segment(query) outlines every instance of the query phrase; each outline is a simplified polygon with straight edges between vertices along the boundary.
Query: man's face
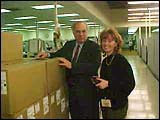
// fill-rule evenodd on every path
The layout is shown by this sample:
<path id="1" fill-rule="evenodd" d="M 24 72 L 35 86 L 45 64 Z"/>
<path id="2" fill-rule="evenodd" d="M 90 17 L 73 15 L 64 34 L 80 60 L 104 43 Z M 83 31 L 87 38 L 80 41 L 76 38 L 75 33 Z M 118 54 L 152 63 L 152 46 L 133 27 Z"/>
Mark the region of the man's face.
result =
<path id="1" fill-rule="evenodd" d="M 75 28 L 73 32 L 74 36 L 78 43 L 84 43 L 86 40 L 88 36 L 88 33 L 86 24 L 82 23 L 79 23 L 75 25 Z"/>

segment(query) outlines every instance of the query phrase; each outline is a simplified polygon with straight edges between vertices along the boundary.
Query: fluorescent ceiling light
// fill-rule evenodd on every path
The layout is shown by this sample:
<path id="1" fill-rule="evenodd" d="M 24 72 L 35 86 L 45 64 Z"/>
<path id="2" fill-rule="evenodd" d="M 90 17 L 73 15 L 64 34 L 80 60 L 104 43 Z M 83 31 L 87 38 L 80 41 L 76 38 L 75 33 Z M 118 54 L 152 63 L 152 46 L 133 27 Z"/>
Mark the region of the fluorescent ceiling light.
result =
<path id="1" fill-rule="evenodd" d="M 132 13 L 128 14 L 129 16 L 136 15 L 149 15 L 149 13 Z M 159 15 L 159 12 L 151 12 L 150 15 Z"/>
<path id="2" fill-rule="evenodd" d="M 67 25 L 65 24 L 58 24 L 61 25 Z M 50 26 L 55 26 L 55 24 L 54 24 Z"/>
<path id="3" fill-rule="evenodd" d="M 128 11 L 134 11 L 145 10 L 149 10 L 146 8 L 136 8 L 134 9 L 128 9 Z"/>
<path id="4" fill-rule="evenodd" d="M 80 21 L 88 21 L 90 19 L 72 19 L 74 20 L 69 20 L 73 22 Z"/>
<path id="5" fill-rule="evenodd" d="M 75 16 L 79 16 L 79 14 L 74 13 L 72 14 L 60 14 L 56 16 L 58 17 L 70 17 Z"/>
<path id="6" fill-rule="evenodd" d="M 127 34 L 133 34 L 135 33 L 130 32 Z"/>
<path id="7" fill-rule="evenodd" d="M 86 24 L 89 24 L 87 25 L 92 24 L 97 24 L 94 22 L 86 22 Z"/>
<path id="8" fill-rule="evenodd" d="M 11 31 L 14 32 L 20 32 L 18 31 Z"/>
<path id="9" fill-rule="evenodd" d="M 58 24 L 61 25 L 67 25 L 65 24 Z"/>
<path id="10" fill-rule="evenodd" d="M 152 32 L 159 32 L 159 28 L 152 30 Z"/>
<path id="11" fill-rule="evenodd" d="M 1 9 L 1 13 L 10 12 L 12 11 L 5 9 Z"/>
<path id="12" fill-rule="evenodd" d="M 37 9 L 50 9 L 55 8 L 55 5 L 41 5 L 39 6 L 32 6 L 32 8 Z M 63 8 L 64 6 L 58 4 L 57 7 L 58 8 Z"/>
<path id="13" fill-rule="evenodd" d="M 159 18 L 159 16 L 149 16 L 151 17 L 147 16 L 141 16 L 143 17 L 137 16 L 139 17 L 128 17 L 128 19 L 135 19 L 148 18 L 148 19 L 151 18 Z"/>
<path id="14" fill-rule="evenodd" d="M 35 30 L 26 30 L 28 31 L 32 31 L 30 32 L 35 31 L 37 30 Z"/>
<path id="15" fill-rule="evenodd" d="M 39 21 L 36 23 L 50 23 L 54 21 L 52 21 Z"/>
<path id="16" fill-rule="evenodd" d="M 22 28 L 36 28 L 36 26 L 25 26 Z"/>
<path id="17" fill-rule="evenodd" d="M 16 23 L 14 24 L 4 24 L 7 26 L 14 26 L 18 25 L 22 25 L 24 24 Z"/>
<path id="18" fill-rule="evenodd" d="M 140 8 L 128 9 L 128 11 L 133 11 L 146 10 L 159 10 L 159 7 L 155 7 L 151 8 Z"/>
<path id="19" fill-rule="evenodd" d="M 49 29 L 47 30 L 53 31 L 53 29 Z"/>
<path id="20" fill-rule="evenodd" d="M 14 29 L 17 30 L 28 30 L 26 29 Z"/>
<path id="21" fill-rule="evenodd" d="M 1 30 L 1 32 L 6 32 L 8 30 Z"/>
<path id="22" fill-rule="evenodd" d="M 131 20 L 127 20 L 130 22 L 134 22 L 139 21 L 140 23 L 140 20 L 138 19 L 135 19 Z"/>
<path id="23" fill-rule="evenodd" d="M 154 3 L 158 3 L 159 5 L 159 1 L 131 1 L 133 2 L 128 2 L 128 4 L 143 4 Z"/>
<path id="24" fill-rule="evenodd" d="M 159 7 L 155 7 L 153 8 L 147 8 L 150 10 L 159 10 Z"/>
<path id="25" fill-rule="evenodd" d="M 13 18 L 19 20 L 27 19 L 31 19 L 38 18 L 33 16 L 29 16 L 27 17 L 23 17 Z"/>
<path id="26" fill-rule="evenodd" d="M 40 29 L 49 29 L 47 28 L 37 28 Z"/>
<path id="27" fill-rule="evenodd" d="M 139 22 L 144 21 L 142 22 L 146 21 L 146 19 L 132 19 L 127 21 L 133 22 L 132 21 L 134 22 L 139 21 Z M 159 21 L 159 19 L 150 19 L 150 21 Z M 147 20 L 147 21 L 148 21 L 149 20 Z"/>
<path id="28" fill-rule="evenodd" d="M 13 29 L 13 27 L 7 27 L 3 28 L 0 29 L 4 30 L 9 29 Z"/>
<path id="29" fill-rule="evenodd" d="M 135 33 L 137 31 L 138 27 L 129 27 L 128 29 L 128 33 Z"/>
<path id="30" fill-rule="evenodd" d="M 97 25 L 88 25 L 89 27 L 93 26 L 94 27 L 101 26 L 99 25 L 95 24 Z"/>

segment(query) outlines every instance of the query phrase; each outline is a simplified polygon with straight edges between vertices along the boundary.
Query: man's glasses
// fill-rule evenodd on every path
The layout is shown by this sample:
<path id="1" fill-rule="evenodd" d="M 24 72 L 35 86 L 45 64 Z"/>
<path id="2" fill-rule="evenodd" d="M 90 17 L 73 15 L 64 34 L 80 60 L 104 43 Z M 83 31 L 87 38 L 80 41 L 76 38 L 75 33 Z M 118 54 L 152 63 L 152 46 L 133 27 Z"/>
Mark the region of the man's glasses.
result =
<path id="1" fill-rule="evenodd" d="M 75 30 L 75 33 L 79 34 L 82 33 L 83 33 L 83 34 L 87 32 L 86 30 L 81 30 L 83 31 L 77 30 Z"/>

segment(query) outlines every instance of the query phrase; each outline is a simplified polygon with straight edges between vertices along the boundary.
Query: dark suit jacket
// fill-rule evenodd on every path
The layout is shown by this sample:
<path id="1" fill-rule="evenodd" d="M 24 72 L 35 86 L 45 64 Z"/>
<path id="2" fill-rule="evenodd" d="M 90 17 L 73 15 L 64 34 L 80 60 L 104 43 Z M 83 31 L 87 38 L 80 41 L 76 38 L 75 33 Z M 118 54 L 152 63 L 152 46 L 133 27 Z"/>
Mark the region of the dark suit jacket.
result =
<path id="1" fill-rule="evenodd" d="M 89 96 L 88 94 L 92 95 L 92 93 L 95 93 L 95 89 L 96 89 L 95 85 L 92 84 L 90 80 L 90 77 L 97 74 L 98 69 L 101 62 L 101 55 L 99 46 L 95 42 L 88 40 L 87 39 L 83 46 L 79 55 L 79 57 L 77 63 L 72 63 L 72 69 L 68 70 L 67 68 L 67 81 L 70 88 L 73 87 L 74 87 L 74 91 L 78 90 L 76 91 L 79 92 L 74 94 L 77 94 L 82 95 L 86 97 Z M 68 41 L 60 50 L 55 53 L 51 54 L 51 57 L 63 57 L 71 61 L 73 50 L 76 44 L 76 40 L 71 40 L 73 41 Z"/>

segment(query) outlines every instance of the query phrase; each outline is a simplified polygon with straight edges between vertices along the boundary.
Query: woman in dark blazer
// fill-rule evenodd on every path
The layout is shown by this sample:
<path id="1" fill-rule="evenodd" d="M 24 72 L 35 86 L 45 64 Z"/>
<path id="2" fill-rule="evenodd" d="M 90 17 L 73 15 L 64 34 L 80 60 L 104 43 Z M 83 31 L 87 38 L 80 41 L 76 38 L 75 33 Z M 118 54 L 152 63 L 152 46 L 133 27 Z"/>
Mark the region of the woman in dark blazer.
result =
<path id="1" fill-rule="evenodd" d="M 103 52 L 108 56 L 103 59 L 100 72 L 100 77 L 96 77 L 96 79 L 101 83 L 96 84 L 97 87 L 100 88 L 101 102 L 100 100 L 101 105 L 102 115 L 104 119 L 122 119 L 126 117 L 128 106 L 128 97 L 132 90 L 134 89 L 135 85 L 135 81 L 133 73 L 131 66 L 127 60 L 124 56 L 120 54 L 120 49 L 122 45 L 122 39 L 120 35 L 115 29 L 112 28 L 107 30 L 103 30 L 100 35 L 101 45 Z"/>

